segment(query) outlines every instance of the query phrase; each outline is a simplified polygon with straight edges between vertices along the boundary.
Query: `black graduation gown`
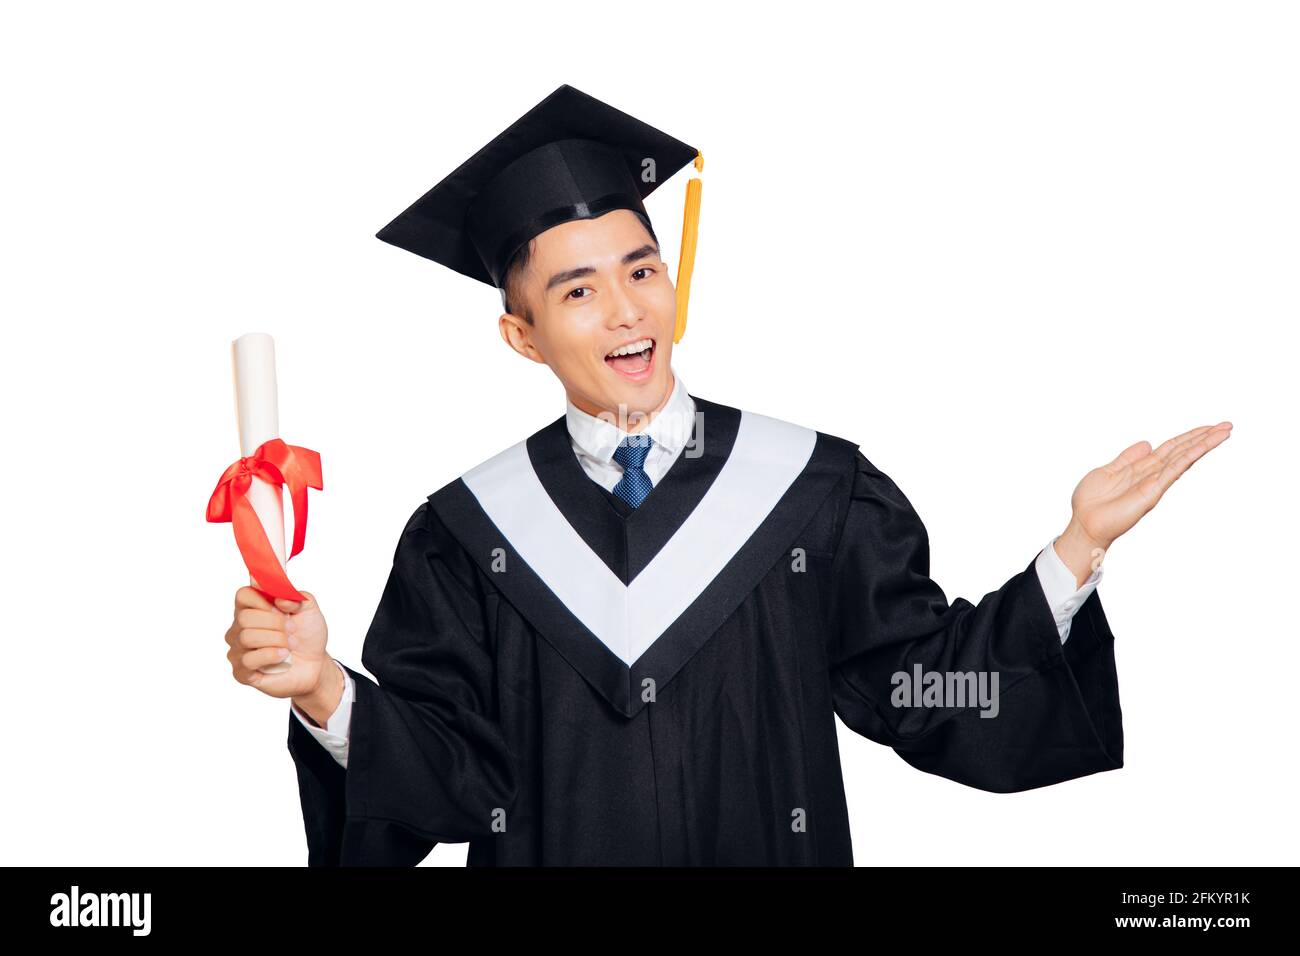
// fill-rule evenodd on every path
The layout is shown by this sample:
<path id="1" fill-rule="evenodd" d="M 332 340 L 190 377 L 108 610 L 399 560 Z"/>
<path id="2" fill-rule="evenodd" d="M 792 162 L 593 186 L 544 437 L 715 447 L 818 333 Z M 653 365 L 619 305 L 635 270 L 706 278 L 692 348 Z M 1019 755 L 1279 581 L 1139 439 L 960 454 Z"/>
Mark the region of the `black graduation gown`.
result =
<path id="1" fill-rule="evenodd" d="M 1064 646 L 1032 562 L 974 605 L 960 597 L 951 604 L 929 575 L 928 535 L 905 495 L 850 442 L 697 398 L 696 451 L 684 451 L 638 509 L 630 509 L 587 476 L 573 453 L 563 417 L 428 497 L 412 514 L 395 549 L 392 570 L 363 646 L 362 663 L 374 678 L 348 667 L 356 685 L 346 771 L 290 714 L 288 746 L 296 765 L 311 865 L 414 865 L 438 842 L 469 842 L 469 865 L 850 865 L 852 852 L 834 717 L 920 769 L 985 791 L 1016 792 L 1122 767 L 1122 725 L 1111 633 L 1096 590 L 1078 611 Z M 893 674 L 923 671 L 999 673 L 999 713 L 990 720 L 977 707 L 892 707 Z"/>

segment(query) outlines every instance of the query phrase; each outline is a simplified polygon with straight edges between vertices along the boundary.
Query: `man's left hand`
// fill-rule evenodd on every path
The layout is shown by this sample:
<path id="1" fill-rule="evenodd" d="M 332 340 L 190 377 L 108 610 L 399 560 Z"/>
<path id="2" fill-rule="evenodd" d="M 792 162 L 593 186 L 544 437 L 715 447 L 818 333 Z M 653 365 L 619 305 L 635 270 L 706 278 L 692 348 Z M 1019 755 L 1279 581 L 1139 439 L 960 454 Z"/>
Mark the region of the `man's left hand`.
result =
<path id="1" fill-rule="evenodd" d="M 1092 470 L 1079 482 L 1072 496 L 1072 517 L 1067 528 L 1055 542 L 1054 547 L 1081 586 L 1098 566 L 1114 540 L 1134 526 L 1140 518 L 1153 508 L 1172 484 L 1197 460 L 1230 436 L 1232 424 L 1226 421 L 1213 426 L 1200 426 L 1168 440 L 1154 451 L 1146 440 L 1130 446 L 1108 464 Z"/>

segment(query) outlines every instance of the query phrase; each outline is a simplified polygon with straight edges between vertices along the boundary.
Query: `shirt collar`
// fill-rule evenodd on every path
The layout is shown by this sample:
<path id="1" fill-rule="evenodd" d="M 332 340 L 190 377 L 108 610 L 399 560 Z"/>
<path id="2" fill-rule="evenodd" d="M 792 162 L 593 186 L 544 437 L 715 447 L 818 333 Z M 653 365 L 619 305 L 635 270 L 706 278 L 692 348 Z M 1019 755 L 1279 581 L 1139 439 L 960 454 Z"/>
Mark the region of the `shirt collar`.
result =
<path id="1" fill-rule="evenodd" d="M 695 412 L 695 406 L 681 378 L 674 370 L 674 386 L 666 403 L 642 432 L 672 456 L 676 456 L 690 440 Z M 573 443 L 582 452 L 599 462 L 609 462 L 619 444 L 629 433 L 617 427 L 614 421 L 590 415 L 566 399 L 566 425 Z"/>

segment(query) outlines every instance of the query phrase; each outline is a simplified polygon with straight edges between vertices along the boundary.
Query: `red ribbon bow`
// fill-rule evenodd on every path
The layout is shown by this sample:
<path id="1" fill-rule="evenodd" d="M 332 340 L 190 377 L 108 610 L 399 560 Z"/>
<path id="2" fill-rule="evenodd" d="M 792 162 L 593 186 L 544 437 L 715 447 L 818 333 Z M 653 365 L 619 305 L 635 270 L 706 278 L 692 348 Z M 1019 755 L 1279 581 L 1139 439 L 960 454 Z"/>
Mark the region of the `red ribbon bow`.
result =
<path id="1" fill-rule="evenodd" d="M 307 518 L 307 488 L 323 489 L 320 454 L 308 448 L 288 445 L 277 437 L 262 443 L 251 456 L 242 457 L 226 469 L 213 492 L 207 506 L 207 522 L 232 522 L 237 545 L 248 569 L 257 582 L 258 589 L 273 597 L 302 602 L 305 597 L 292 586 L 272 548 L 262 525 L 246 495 L 255 475 L 278 488 L 286 483 L 289 487 L 294 517 L 294 539 L 289 559 L 301 551 L 305 542 Z"/>

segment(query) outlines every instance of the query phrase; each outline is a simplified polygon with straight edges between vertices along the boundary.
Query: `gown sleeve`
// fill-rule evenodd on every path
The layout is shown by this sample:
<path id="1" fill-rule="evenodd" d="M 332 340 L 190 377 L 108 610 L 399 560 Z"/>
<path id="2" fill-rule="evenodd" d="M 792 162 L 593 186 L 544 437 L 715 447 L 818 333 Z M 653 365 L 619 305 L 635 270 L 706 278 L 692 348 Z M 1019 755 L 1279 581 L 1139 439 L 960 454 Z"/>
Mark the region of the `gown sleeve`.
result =
<path id="1" fill-rule="evenodd" d="M 395 550 L 391 571 L 363 645 L 362 663 L 375 679 L 344 665 L 356 684 L 349 729 L 349 756 L 345 770 L 291 714 L 287 746 L 295 763 L 307 840 L 309 866 L 413 866 L 425 858 L 437 842 L 462 842 L 491 833 L 495 814 L 511 809 L 517 783 L 511 754 L 496 719 L 494 666 L 484 614 L 483 587 L 468 556 L 425 501 L 410 518 Z"/>
<path id="2" fill-rule="evenodd" d="M 1095 590 L 1074 617 L 1070 640 L 1063 644 L 1031 559 L 1027 567 L 973 605 L 961 597 L 949 604 L 942 589 L 929 577 L 928 533 L 908 500 L 889 478 L 858 452 L 850 493 L 833 558 L 829 605 L 829 664 L 835 711 L 854 732 L 889 746 L 915 768 L 993 793 L 1021 791 L 1122 767 L 1123 738 L 1113 638 Z M 998 674 L 996 716 L 982 716 L 978 700 L 963 707 L 895 706 L 896 674 L 915 676 L 918 663 L 922 672 L 968 673 Z"/>

